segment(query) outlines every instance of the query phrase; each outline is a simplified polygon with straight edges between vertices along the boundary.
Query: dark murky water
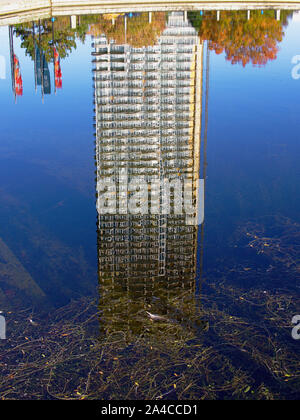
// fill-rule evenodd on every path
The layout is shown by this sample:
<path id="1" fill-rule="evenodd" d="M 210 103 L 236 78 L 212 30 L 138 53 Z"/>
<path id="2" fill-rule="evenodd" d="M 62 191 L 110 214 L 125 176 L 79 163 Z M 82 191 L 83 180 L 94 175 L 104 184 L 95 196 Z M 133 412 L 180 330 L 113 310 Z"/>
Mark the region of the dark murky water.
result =
<path id="1" fill-rule="evenodd" d="M 298 331 L 292 339 L 292 318 L 300 313 L 299 297 L 300 277 L 299 114 L 300 72 L 298 68 L 300 23 L 299 14 L 282 10 L 276 20 L 274 10 L 252 12 L 249 20 L 246 11 L 222 12 L 162 12 L 121 15 L 94 15 L 77 17 L 76 27 L 71 28 L 69 16 L 0 28 L 1 51 L 0 236 L 0 301 L 7 324 L 7 339 L 2 341 L 0 393 L 1 398 L 196 399 L 299 399 L 300 369 Z M 171 190 L 161 187 L 173 179 Z M 170 197 L 170 208 L 164 206 L 166 197 Z"/>

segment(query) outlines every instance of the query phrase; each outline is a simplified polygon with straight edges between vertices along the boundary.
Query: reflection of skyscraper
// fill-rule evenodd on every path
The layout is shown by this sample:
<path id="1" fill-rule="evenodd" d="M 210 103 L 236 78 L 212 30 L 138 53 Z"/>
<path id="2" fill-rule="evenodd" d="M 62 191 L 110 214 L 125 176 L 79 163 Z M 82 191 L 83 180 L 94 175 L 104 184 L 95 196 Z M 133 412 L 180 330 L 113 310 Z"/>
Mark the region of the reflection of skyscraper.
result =
<path id="1" fill-rule="evenodd" d="M 202 85 L 202 46 L 195 30 L 185 18 L 182 12 L 169 15 L 167 26 L 155 46 L 139 48 L 107 42 L 105 35 L 94 39 L 96 144 L 97 181 L 110 176 L 117 184 L 120 174 L 127 173 L 129 180 L 136 176 L 144 176 L 147 182 L 154 177 L 161 179 L 188 178 L 193 186 L 193 200 L 196 201 L 196 181 L 199 177 Z M 154 297 L 165 303 L 166 313 L 171 308 L 180 309 L 185 316 L 190 316 L 194 311 L 193 300 L 195 289 L 197 237 L 197 226 L 187 225 L 185 215 L 152 214 L 145 215 L 121 214 L 100 214 L 98 244 L 101 303 L 105 327 L 124 328 L 124 317 L 130 329 L 137 332 L 140 328 L 135 316 L 148 304 L 153 304 Z"/>

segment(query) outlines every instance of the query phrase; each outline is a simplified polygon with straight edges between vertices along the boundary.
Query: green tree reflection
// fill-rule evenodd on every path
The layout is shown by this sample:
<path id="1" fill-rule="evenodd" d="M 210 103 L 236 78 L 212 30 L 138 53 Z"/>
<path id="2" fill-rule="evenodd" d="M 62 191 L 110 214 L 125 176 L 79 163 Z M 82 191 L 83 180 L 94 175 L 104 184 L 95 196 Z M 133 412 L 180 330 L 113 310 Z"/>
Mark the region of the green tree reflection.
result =
<path id="1" fill-rule="evenodd" d="M 56 18 L 52 25 L 51 19 L 46 19 L 34 24 L 32 22 L 21 24 L 15 26 L 15 35 L 21 39 L 21 47 L 26 49 L 26 55 L 29 55 L 34 60 L 35 49 L 35 41 L 38 42 L 39 46 L 45 55 L 47 62 L 53 61 L 53 40 L 59 56 L 63 59 L 68 56 L 77 46 L 77 40 L 84 42 L 90 25 L 92 23 L 96 21 L 96 16 L 92 15 L 90 16 L 84 16 L 80 18 L 80 23 L 75 30 L 70 27 L 70 17 L 64 16 Z"/>

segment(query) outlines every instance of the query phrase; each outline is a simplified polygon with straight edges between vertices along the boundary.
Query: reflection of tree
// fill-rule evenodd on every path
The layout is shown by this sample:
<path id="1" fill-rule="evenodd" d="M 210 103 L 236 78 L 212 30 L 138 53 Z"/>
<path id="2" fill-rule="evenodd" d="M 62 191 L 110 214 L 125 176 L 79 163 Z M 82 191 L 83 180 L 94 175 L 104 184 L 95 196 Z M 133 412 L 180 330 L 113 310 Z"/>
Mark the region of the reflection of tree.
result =
<path id="1" fill-rule="evenodd" d="M 288 13 L 282 13 L 281 21 L 277 21 L 274 17 L 274 11 L 267 11 L 263 14 L 259 11 L 251 11 L 251 19 L 247 20 L 247 16 L 245 11 L 225 11 L 221 13 L 221 19 L 217 21 L 215 12 L 206 12 L 202 19 L 195 20 L 201 38 L 210 41 L 209 48 L 219 54 L 225 51 L 227 60 L 233 64 L 240 63 L 244 66 L 250 62 L 254 65 L 264 65 L 270 60 L 275 60 L 278 50 L 278 43 L 282 41 L 284 33 L 283 28 L 287 23 Z M 194 15 L 189 17 L 193 23 Z"/>
<path id="2" fill-rule="evenodd" d="M 104 33 L 109 40 L 113 39 L 118 44 L 124 44 L 125 42 L 137 48 L 154 45 L 162 32 L 165 28 L 166 18 L 166 14 L 163 12 L 154 12 L 152 15 L 152 21 L 150 24 L 149 20 L 148 13 L 142 13 L 127 20 L 126 41 L 125 40 L 125 33 L 124 16 L 119 16 L 113 24 L 113 20 L 108 20 L 104 14 L 100 16 L 97 23 L 92 25 L 89 33 L 95 36 L 98 36 Z"/>
<path id="3" fill-rule="evenodd" d="M 53 47 L 52 43 L 53 35 L 56 49 L 60 57 L 64 58 L 68 56 L 72 49 L 76 49 L 76 38 L 84 42 L 89 25 L 89 23 L 94 22 L 96 18 L 93 16 L 86 16 L 81 18 L 80 25 L 79 24 L 75 30 L 70 28 L 70 17 L 57 17 L 53 26 L 54 34 L 52 31 L 52 24 L 51 19 L 48 19 L 41 21 L 39 31 L 39 25 L 35 23 L 35 38 L 45 55 L 47 62 L 53 61 Z M 15 30 L 16 36 L 21 38 L 21 47 L 26 49 L 26 54 L 34 58 L 34 48 L 33 25 L 32 23 L 26 23 L 24 24 L 16 25 Z"/>

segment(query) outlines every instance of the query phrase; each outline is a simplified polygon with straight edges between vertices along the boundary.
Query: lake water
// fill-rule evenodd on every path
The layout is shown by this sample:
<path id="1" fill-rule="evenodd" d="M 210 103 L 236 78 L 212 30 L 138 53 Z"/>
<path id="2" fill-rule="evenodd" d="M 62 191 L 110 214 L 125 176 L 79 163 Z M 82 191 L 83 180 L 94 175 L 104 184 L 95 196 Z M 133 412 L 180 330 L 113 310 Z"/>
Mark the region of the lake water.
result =
<path id="1" fill-rule="evenodd" d="M 300 317 L 300 197 L 299 193 L 300 31 L 299 13 L 288 11 L 243 11 L 165 12 L 78 16 L 75 20 L 65 16 L 0 28 L 0 102 L 1 106 L 0 147 L 0 306 L 6 325 L 6 339 L 1 341 L 1 362 L 0 397 L 7 399 L 296 399 L 300 397 L 299 321 Z"/>

